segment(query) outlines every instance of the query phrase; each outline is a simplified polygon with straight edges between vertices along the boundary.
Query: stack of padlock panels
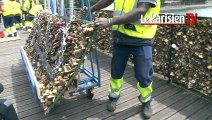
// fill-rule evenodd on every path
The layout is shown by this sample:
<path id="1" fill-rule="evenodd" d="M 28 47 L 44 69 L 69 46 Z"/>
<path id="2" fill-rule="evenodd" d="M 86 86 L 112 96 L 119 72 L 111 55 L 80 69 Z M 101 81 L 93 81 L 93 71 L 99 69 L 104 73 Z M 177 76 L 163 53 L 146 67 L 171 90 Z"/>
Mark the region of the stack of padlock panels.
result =
<path id="1" fill-rule="evenodd" d="M 212 77 L 211 79 L 212 73 L 212 32 L 212 19 L 205 19 L 201 20 L 198 20 L 196 25 L 190 26 L 158 26 L 156 37 L 153 47 L 153 57 L 154 71 L 161 74 L 165 76 L 169 76 L 170 71 L 171 80 L 186 86 L 186 87 L 195 89 L 204 94 L 209 96 L 212 95 Z M 111 28 L 102 28 L 102 31 L 98 31 L 97 47 L 103 51 L 111 53 L 112 39 Z M 100 11 L 102 12 L 97 12 L 92 15 L 96 18 L 101 17 L 112 17 L 112 11 Z M 133 62 L 133 58 L 131 57 L 129 62 Z M 169 61 L 171 64 L 169 67 Z M 171 59 L 170 62 L 169 58 Z"/>
<path id="2" fill-rule="evenodd" d="M 55 16 L 41 11 L 35 19 L 34 26 L 32 31 L 29 36 L 28 40 L 27 40 L 24 48 L 27 54 L 27 56 L 33 67 L 38 84 L 37 88 L 39 98 L 43 108 L 45 111 L 51 104 L 55 103 L 55 100 L 62 91 L 69 86 L 70 81 L 71 83 L 69 88 L 69 92 L 75 92 L 77 89 L 77 83 L 78 78 L 76 76 L 80 67 L 84 61 L 85 54 L 91 50 L 91 38 L 93 34 L 93 24 L 88 23 L 84 23 L 84 22 L 78 19 L 73 20 L 68 22 L 58 18 Z"/>

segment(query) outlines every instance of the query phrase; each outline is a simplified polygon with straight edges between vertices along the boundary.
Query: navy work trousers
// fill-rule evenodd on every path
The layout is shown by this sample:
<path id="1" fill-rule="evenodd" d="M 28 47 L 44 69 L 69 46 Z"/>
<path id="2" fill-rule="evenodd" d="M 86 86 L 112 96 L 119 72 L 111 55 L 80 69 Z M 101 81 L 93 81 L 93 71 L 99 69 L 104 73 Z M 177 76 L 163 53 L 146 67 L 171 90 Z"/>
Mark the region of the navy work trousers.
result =
<path id="1" fill-rule="evenodd" d="M 13 27 L 14 23 L 14 19 L 12 18 L 15 16 L 3 16 L 4 26 L 6 28 L 8 28 Z"/>
<path id="2" fill-rule="evenodd" d="M 113 46 L 113 54 L 111 66 L 111 77 L 114 79 L 119 79 L 123 77 L 124 71 L 126 67 L 129 56 L 132 54 L 133 56 L 134 67 L 135 77 L 141 87 L 144 88 L 150 85 L 153 79 L 153 74 L 152 55 L 152 46 L 131 46 L 118 44 L 114 43 Z"/>
<path id="3" fill-rule="evenodd" d="M 21 16 L 21 14 L 18 14 L 14 16 L 14 23 L 17 24 L 22 23 Z"/>

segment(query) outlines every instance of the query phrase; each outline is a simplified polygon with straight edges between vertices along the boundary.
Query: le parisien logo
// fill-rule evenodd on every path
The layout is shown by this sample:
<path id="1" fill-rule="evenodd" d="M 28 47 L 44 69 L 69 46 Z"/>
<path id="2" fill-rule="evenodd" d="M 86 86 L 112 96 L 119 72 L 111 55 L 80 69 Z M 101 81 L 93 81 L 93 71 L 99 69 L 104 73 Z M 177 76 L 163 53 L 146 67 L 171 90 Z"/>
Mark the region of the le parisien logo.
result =
<path id="1" fill-rule="evenodd" d="M 186 16 L 181 15 L 169 14 L 163 14 L 158 16 L 154 13 L 151 13 L 151 17 L 147 18 L 149 17 L 143 17 L 145 16 L 141 15 L 141 24 L 144 25 L 195 25 L 197 21 L 197 13 L 186 13 Z"/>

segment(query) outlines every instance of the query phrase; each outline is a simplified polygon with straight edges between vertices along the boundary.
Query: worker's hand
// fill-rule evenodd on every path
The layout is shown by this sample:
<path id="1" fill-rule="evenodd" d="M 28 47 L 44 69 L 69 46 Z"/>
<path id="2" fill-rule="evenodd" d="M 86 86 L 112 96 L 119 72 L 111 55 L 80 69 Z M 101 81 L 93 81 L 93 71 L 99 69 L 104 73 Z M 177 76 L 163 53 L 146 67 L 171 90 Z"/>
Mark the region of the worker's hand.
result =
<path id="1" fill-rule="evenodd" d="M 84 7 L 80 9 L 80 11 L 83 15 L 87 15 L 88 11 L 88 9 L 85 5 Z"/>
<path id="2" fill-rule="evenodd" d="M 95 22 L 95 25 L 103 26 L 104 27 L 108 27 L 112 25 L 110 23 L 109 25 L 109 20 L 106 18 L 97 18 Z"/>

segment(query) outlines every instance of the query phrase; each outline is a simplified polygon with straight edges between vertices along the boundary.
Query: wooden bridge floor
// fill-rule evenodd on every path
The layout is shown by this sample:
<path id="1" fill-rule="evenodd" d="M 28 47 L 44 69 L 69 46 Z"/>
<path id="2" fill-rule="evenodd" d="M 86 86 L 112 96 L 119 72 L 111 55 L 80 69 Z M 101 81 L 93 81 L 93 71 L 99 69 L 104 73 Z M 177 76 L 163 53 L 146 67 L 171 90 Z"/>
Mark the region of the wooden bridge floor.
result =
<path id="1" fill-rule="evenodd" d="M 102 119 L 111 120 L 121 120 L 125 119 L 134 120 L 140 120 L 145 119 L 139 114 L 141 113 L 140 104 L 137 98 L 139 93 L 136 87 L 136 80 L 135 80 L 132 66 L 127 66 L 124 77 L 125 81 L 119 102 L 116 111 L 112 113 L 106 110 L 106 104 L 108 99 L 107 95 L 107 89 L 109 85 L 110 65 L 111 57 L 105 55 L 99 52 L 100 65 L 101 69 L 101 80 L 102 86 L 96 90 L 93 100 L 87 99 L 85 95 L 76 96 L 70 99 L 62 99 L 61 104 L 57 106 L 46 116 L 44 114 L 39 105 L 35 103 L 33 94 L 28 82 L 25 70 L 24 69 L 19 51 L 21 46 L 24 44 L 26 39 L 27 39 L 28 33 L 21 31 L 19 35 L 22 39 L 17 41 L 3 42 L 0 43 L 0 82 L 4 85 L 5 89 L 3 93 L 0 95 L 1 99 L 9 99 L 13 104 L 20 120 L 36 120 L 40 119 L 45 120 L 81 120 L 79 119 L 96 120 Z M 170 84 L 163 80 L 159 80 L 155 79 L 153 86 L 154 86 L 154 94 L 153 92 L 154 99 L 152 104 L 153 106 L 153 112 L 154 114 L 151 120 L 160 120 L 164 119 L 173 120 L 181 120 L 185 119 L 196 120 L 212 120 L 212 103 L 188 91 Z"/>

